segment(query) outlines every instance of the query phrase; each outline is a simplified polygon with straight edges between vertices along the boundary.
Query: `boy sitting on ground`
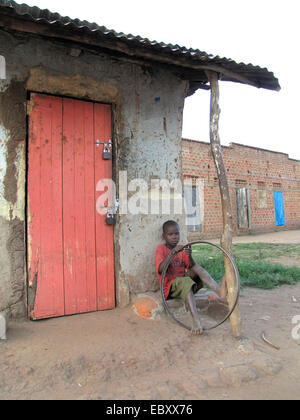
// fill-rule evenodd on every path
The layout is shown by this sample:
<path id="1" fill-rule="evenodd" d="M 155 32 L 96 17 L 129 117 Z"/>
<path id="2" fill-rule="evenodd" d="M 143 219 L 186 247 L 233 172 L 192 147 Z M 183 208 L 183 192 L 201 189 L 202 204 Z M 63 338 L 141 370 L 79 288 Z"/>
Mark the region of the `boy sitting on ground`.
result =
<path id="1" fill-rule="evenodd" d="M 155 263 L 160 284 L 161 282 L 162 273 L 167 264 L 167 260 L 170 253 L 176 256 L 172 259 L 165 276 L 164 283 L 164 296 L 166 300 L 169 298 L 176 298 L 182 300 L 186 305 L 192 316 L 193 324 L 191 330 L 193 334 L 203 334 L 203 329 L 196 305 L 194 294 L 203 287 L 203 283 L 212 289 L 215 293 L 210 293 L 210 298 L 218 298 L 224 302 L 227 294 L 226 282 L 224 276 L 219 286 L 212 277 L 203 268 L 196 264 L 192 257 L 192 251 L 190 247 L 185 248 L 181 252 L 175 253 L 183 247 L 178 245 L 180 237 L 179 226 L 175 221 L 169 220 L 163 224 L 163 238 L 166 244 L 159 244 L 156 250 Z"/>

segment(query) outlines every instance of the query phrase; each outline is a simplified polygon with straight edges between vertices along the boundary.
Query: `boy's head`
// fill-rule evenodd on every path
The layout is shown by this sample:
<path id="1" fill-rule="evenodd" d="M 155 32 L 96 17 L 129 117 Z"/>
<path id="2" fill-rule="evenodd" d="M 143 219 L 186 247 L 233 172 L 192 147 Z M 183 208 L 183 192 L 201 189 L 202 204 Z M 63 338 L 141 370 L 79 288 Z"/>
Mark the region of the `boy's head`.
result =
<path id="1" fill-rule="evenodd" d="M 170 220 L 163 224 L 163 237 L 166 242 L 166 244 L 173 248 L 178 244 L 180 237 L 179 226 L 176 221 Z"/>

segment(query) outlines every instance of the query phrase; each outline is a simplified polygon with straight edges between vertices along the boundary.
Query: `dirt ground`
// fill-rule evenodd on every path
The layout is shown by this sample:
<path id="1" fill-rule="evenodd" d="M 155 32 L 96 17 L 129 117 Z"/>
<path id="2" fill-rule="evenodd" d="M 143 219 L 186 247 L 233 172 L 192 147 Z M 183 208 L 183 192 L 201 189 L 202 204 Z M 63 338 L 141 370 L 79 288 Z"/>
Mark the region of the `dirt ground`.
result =
<path id="1" fill-rule="evenodd" d="M 237 236 L 233 238 L 233 243 L 247 243 L 254 242 L 277 243 L 300 243 L 300 230 L 287 230 L 285 231 L 284 230 L 280 231 L 261 234 L 242 236 Z"/>
<path id="2" fill-rule="evenodd" d="M 110 400 L 171 400 L 284 399 L 292 400 L 300 398 L 300 338 L 292 338 L 292 330 L 300 335 L 300 329 L 291 320 L 299 314 L 298 326 L 300 322 L 300 284 L 293 286 L 285 286 L 270 291 L 248 288 L 241 291 L 240 306 L 243 325 L 243 337 L 235 340 L 230 334 L 230 326 L 228 321 L 217 329 L 208 331 L 201 337 L 192 335 L 166 316 L 160 319 L 148 320 L 138 317 L 131 307 L 126 308 L 39 321 L 10 321 L 6 340 L 0 341 L 0 400 L 43 400 L 76 399 L 91 400 L 101 399 Z M 269 242 L 300 243 L 300 230 L 247 237 L 248 242 Z M 260 337 L 263 330 L 268 339 L 281 349 L 276 349 L 266 344 Z M 245 237 L 234 238 L 235 242 L 245 242 Z M 300 261 L 294 261 L 298 266 Z"/>

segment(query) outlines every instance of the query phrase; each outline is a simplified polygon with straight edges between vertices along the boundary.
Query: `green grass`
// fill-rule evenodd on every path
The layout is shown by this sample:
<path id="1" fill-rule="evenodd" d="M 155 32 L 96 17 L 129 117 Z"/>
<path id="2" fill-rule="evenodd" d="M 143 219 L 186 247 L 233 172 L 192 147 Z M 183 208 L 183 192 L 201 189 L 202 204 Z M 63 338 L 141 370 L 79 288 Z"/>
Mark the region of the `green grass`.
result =
<path id="1" fill-rule="evenodd" d="M 233 253 L 234 259 L 239 271 L 242 287 L 253 287 L 265 289 L 271 289 L 286 284 L 292 285 L 300 281 L 300 268 L 295 266 L 286 266 L 268 261 L 271 258 L 277 258 L 283 256 L 300 260 L 300 245 L 296 244 L 275 244 L 253 243 L 247 244 L 233 244 Z M 224 274 L 224 265 L 222 253 L 215 247 L 207 245 L 193 245 L 193 257 L 197 263 L 204 267 L 219 283 Z"/>

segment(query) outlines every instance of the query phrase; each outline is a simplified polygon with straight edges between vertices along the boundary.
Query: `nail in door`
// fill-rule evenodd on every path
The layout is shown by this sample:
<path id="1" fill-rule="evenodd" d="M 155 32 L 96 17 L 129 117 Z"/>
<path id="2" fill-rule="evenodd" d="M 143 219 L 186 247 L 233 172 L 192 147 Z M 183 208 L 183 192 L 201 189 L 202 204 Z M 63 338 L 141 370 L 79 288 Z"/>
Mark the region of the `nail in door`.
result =
<path id="1" fill-rule="evenodd" d="M 113 234 L 113 226 L 105 224 L 105 216 L 96 212 L 97 191 L 95 186 L 100 179 L 112 179 L 112 161 L 102 159 L 102 148 L 96 146 L 96 138 L 105 141 L 111 140 L 111 107 L 107 105 L 32 93 L 29 122 L 28 167 L 28 206 L 27 211 L 28 241 L 28 274 L 29 296 L 34 296 L 29 308 L 31 319 L 46 318 L 114 308 L 115 304 Z"/>

